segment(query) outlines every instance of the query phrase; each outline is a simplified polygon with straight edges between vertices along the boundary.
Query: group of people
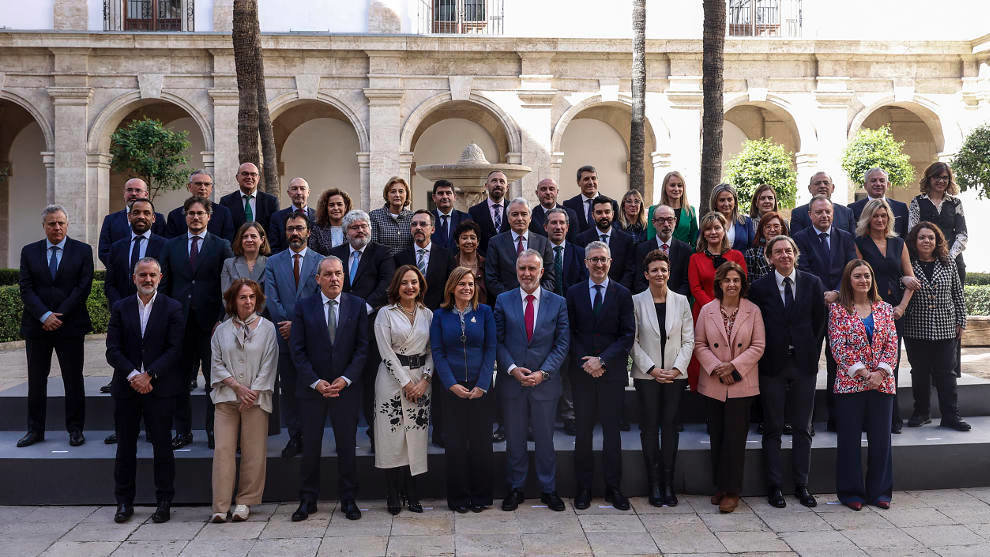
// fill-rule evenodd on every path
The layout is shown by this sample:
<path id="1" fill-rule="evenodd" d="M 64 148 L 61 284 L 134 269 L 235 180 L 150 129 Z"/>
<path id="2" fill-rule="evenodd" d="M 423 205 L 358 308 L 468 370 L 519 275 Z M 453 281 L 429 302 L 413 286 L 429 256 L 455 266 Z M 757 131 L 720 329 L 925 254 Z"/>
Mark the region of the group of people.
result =
<path id="1" fill-rule="evenodd" d="M 212 203 L 212 176 L 196 170 L 187 184 L 191 196 L 165 219 L 156 209 L 142 180 L 124 184 L 125 209 L 105 217 L 99 248 L 111 310 L 106 345 L 114 375 L 107 389 L 115 399 L 116 489 L 118 523 L 130 519 L 135 492 L 136 446 L 142 420 L 155 453 L 156 523 L 169 520 L 175 467 L 172 451 L 192 442 L 191 392 L 201 369 L 206 383 L 206 441 L 213 450 L 213 522 L 244 521 L 263 496 L 268 435 L 288 430 L 283 458 L 301 455 L 298 522 L 317 510 L 323 429 L 329 414 L 337 453 L 337 493 L 344 516 L 358 520 L 355 447 L 359 417 L 364 414 L 377 468 L 383 469 L 388 512 L 423 512 L 415 480 L 427 472 L 429 439 L 446 449 L 447 505 L 456 512 L 480 512 L 494 504 L 493 429 L 498 421 L 506 440 L 505 511 L 523 504 L 529 467 L 527 440 L 535 441 L 534 466 L 543 504 L 556 512 L 566 508 L 556 489 L 555 423 L 559 417 L 575 436 L 575 509 L 590 507 L 594 474 L 592 431 L 601 424 L 605 500 L 619 510 L 630 509 L 621 487 L 621 437 L 625 391 L 631 376 L 638 402 L 642 449 L 652 505 L 675 505 L 679 403 L 688 388 L 706 399 L 716 506 L 731 513 L 740 502 L 746 441 L 754 404 L 760 407 L 769 504 L 785 507 L 781 436 L 790 430 L 793 493 L 805 507 L 818 504 L 807 488 L 818 360 L 827 336 L 828 428 L 837 432 L 836 488 L 841 502 L 858 511 L 865 504 L 889 507 L 892 487 L 890 439 L 901 428 L 895 402 L 900 340 L 907 346 L 916 401 L 908 426 L 929 423 L 930 384 L 937 388 L 943 426 L 968 431 L 956 408 L 959 339 L 966 320 L 962 294 L 966 226 L 950 167 L 937 162 L 927 170 L 911 207 L 886 197 L 887 175 L 874 168 L 863 177 L 868 197 L 847 207 L 831 202 L 832 180 L 823 172 L 811 177 L 811 201 L 785 218 L 769 185 L 755 191 L 749 216 L 741 214 L 736 188 L 719 184 L 700 220 L 678 171 L 664 176 L 659 204 L 646 208 L 641 194 L 631 190 L 618 202 L 599 194 L 596 169 L 584 165 L 575 175 L 581 192 L 560 204 L 553 179 L 539 181 L 536 207 L 522 198 L 508 199 L 506 174 L 493 170 L 486 179 L 487 197 L 464 213 L 454 208 L 455 186 L 442 179 L 433 185 L 434 210 L 410 210 L 410 185 L 396 176 L 383 187 L 384 205 L 366 214 L 340 189 L 326 190 L 313 210 L 307 181 L 297 177 L 287 184 L 292 206 L 280 210 L 277 197 L 258 191 L 258 168 L 247 162 L 237 169 L 238 190 Z M 68 236 L 68 213 L 56 204 L 42 212 L 46 239 L 22 248 L 20 285 L 25 308 L 22 325 L 29 365 L 29 428 L 18 447 L 44 440 L 46 383 L 53 349 L 59 357 L 66 394 L 66 424 L 71 445 L 84 444 L 83 335 L 91 328 L 85 302 L 93 277 L 92 249 Z M 859 457 L 861 431 L 869 436 L 869 459 L 865 485 Z"/>

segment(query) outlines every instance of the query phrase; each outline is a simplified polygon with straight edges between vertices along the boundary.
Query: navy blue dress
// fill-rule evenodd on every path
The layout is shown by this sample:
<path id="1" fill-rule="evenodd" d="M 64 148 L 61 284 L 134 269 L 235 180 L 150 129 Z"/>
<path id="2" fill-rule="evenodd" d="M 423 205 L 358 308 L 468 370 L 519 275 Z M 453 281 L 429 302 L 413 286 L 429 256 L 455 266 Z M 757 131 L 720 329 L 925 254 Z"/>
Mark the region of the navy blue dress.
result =
<path id="1" fill-rule="evenodd" d="M 874 278 L 879 294 L 884 301 L 894 306 L 900 303 L 902 296 L 901 280 L 903 276 L 902 269 L 902 253 L 906 243 L 901 237 L 886 238 L 886 256 L 882 255 L 871 237 L 867 236 L 857 236 L 855 240 L 856 245 L 864 260 L 868 262 L 873 269 Z"/>

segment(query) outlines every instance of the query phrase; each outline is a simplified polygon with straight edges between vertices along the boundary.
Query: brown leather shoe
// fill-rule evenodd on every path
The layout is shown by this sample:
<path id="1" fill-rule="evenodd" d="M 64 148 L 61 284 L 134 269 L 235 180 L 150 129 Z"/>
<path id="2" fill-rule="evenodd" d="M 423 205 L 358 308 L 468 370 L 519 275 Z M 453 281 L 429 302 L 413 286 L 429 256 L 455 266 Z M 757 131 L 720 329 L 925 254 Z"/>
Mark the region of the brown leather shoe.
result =
<path id="1" fill-rule="evenodd" d="M 725 493 L 720 491 L 718 491 L 711 497 L 710 501 L 712 505 L 719 505 L 725 495 Z"/>
<path id="2" fill-rule="evenodd" d="M 722 513 L 730 513 L 736 510 L 740 500 L 739 496 L 731 494 L 726 494 L 722 499 L 719 505 L 719 511 Z"/>

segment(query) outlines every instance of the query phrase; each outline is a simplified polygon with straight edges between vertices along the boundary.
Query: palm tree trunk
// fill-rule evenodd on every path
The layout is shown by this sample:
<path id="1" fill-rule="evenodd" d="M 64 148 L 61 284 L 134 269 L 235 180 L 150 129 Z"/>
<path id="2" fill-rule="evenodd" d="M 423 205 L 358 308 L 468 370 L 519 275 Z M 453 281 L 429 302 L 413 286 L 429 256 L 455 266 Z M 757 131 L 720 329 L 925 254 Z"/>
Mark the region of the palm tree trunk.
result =
<path id="1" fill-rule="evenodd" d="M 276 151 L 270 114 L 268 109 L 263 58 L 260 42 L 260 27 L 256 16 L 254 22 L 257 39 L 255 55 L 257 72 L 257 99 L 261 147 L 263 158 L 262 173 L 263 177 L 259 186 L 261 190 L 278 196 L 280 191 L 276 159 Z"/>
<path id="2" fill-rule="evenodd" d="M 706 214 L 712 189 L 720 182 L 722 168 L 723 106 L 724 47 L 726 28 L 726 0 L 703 0 L 704 17 L 703 30 L 703 96 L 701 172 L 699 206 L 699 214 Z"/>
<path id="3" fill-rule="evenodd" d="M 632 15 L 633 39 L 632 49 L 633 53 L 632 72 L 632 103 L 630 137 L 630 189 L 634 189 L 643 194 L 645 189 L 645 100 L 646 78 L 645 49 L 646 0 L 634 0 Z"/>
<path id="4" fill-rule="evenodd" d="M 233 44 L 236 76 L 239 96 L 238 119 L 238 163 L 251 162 L 259 166 L 258 119 L 258 93 L 259 81 L 256 51 L 258 46 L 257 0 L 234 0 L 233 5 L 232 40 Z"/>

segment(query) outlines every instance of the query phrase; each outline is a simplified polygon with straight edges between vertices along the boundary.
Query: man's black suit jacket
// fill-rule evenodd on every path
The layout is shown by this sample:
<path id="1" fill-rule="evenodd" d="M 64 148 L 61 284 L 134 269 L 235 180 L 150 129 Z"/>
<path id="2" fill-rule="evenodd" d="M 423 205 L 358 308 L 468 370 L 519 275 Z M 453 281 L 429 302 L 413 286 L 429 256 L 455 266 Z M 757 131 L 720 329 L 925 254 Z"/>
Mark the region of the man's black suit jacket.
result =
<path id="1" fill-rule="evenodd" d="M 108 258 L 112 244 L 117 241 L 124 238 L 130 239 L 131 229 L 130 224 L 127 218 L 128 211 L 123 209 L 106 215 L 102 223 L 98 246 L 98 257 L 104 265 L 108 265 Z M 152 227 L 152 233 L 157 235 L 164 236 L 166 229 L 166 219 L 164 215 L 154 212 L 155 221 Z"/>
<path id="2" fill-rule="evenodd" d="M 564 201 L 563 206 L 572 210 L 577 214 L 577 226 L 572 224 L 571 228 L 578 228 L 578 232 L 584 232 L 589 228 L 595 226 L 594 222 L 589 223 L 587 219 L 587 207 L 583 194 L 579 193 L 576 196 Z M 616 201 L 612 199 L 613 215 L 613 219 L 617 218 L 618 214 L 618 205 Z"/>
<path id="3" fill-rule="evenodd" d="M 487 198 L 479 203 L 469 208 L 468 212 L 470 219 L 475 221 L 479 226 L 481 230 L 481 236 L 479 239 L 478 253 L 487 254 L 488 243 L 489 239 L 500 233 L 508 231 L 510 229 L 506 215 L 508 200 L 502 199 L 502 216 L 500 229 L 496 230 L 488 205 Z"/>
<path id="4" fill-rule="evenodd" d="M 847 231 L 854 236 L 856 223 L 852 210 L 848 207 L 837 203 L 833 203 L 833 226 Z M 790 228 L 790 234 L 792 237 L 798 232 L 804 229 L 812 226 L 809 214 L 809 204 L 804 204 L 793 209 L 791 213 Z"/>
<path id="5" fill-rule="evenodd" d="M 350 279 L 350 245 L 345 243 L 330 250 L 330 255 L 336 256 L 343 262 L 344 282 L 343 291 L 361 298 L 376 311 L 387 303 L 387 290 L 395 270 L 395 260 L 387 248 L 374 242 L 369 242 L 359 260 L 358 267 L 353 284 Z"/>
<path id="6" fill-rule="evenodd" d="M 636 328 L 631 292 L 615 280 L 609 280 L 605 292 L 601 309 L 597 315 L 593 311 L 588 281 L 575 284 L 568 289 L 566 297 L 571 334 L 572 376 L 576 385 L 587 382 L 620 382 L 624 384 L 628 381 L 627 360 L 634 340 Z M 595 380 L 581 368 L 584 356 L 598 356 L 606 365 L 606 373 Z"/>
<path id="7" fill-rule="evenodd" d="M 112 308 L 115 303 L 121 299 L 136 293 L 136 288 L 133 281 L 130 264 L 130 258 L 132 245 L 129 237 L 117 241 L 112 245 L 105 263 L 106 267 L 104 289 L 108 302 L 108 307 Z M 162 251 L 167 241 L 164 237 L 151 233 L 145 252 L 145 257 L 150 257 L 160 260 Z"/>
<path id="8" fill-rule="evenodd" d="M 200 245 L 195 269 L 190 266 L 188 250 L 188 236 L 185 234 L 167 241 L 160 260 L 163 276 L 159 291 L 179 301 L 183 307 L 183 319 L 188 325 L 190 312 L 194 309 L 199 327 L 203 330 L 211 330 L 214 324 L 222 318 L 224 313 L 220 287 L 220 277 L 224 261 L 233 256 L 229 241 L 208 232 Z"/>
<path id="9" fill-rule="evenodd" d="M 631 291 L 633 287 L 633 275 L 635 267 L 635 245 L 630 235 L 613 225 L 610 233 L 608 245 L 610 250 L 612 261 L 608 276 L 613 280 L 620 282 L 626 289 Z M 600 232 L 596 226 L 579 234 L 577 244 L 583 247 L 594 241 L 600 241 Z"/>
<path id="10" fill-rule="evenodd" d="M 540 234 L 544 236 L 548 236 L 545 227 L 547 211 L 542 205 L 538 204 L 531 210 L 531 222 L 529 228 L 530 231 Z M 568 243 L 572 243 L 576 242 L 579 231 L 577 221 L 578 217 L 574 210 L 557 204 L 555 208 L 562 208 L 567 212 L 569 228 L 565 239 Z"/>
<path id="11" fill-rule="evenodd" d="M 817 374 L 819 357 L 827 323 L 827 317 L 824 299 L 824 286 L 818 277 L 796 269 L 795 299 L 791 308 L 785 308 L 776 280 L 776 272 L 771 272 L 752 283 L 748 298 L 759 306 L 764 319 L 766 335 L 766 349 L 759 363 L 759 375 L 776 376 L 785 368 L 788 360 L 788 346 L 794 346 L 796 363 L 803 372 Z"/>
<path id="12" fill-rule="evenodd" d="M 425 278 L 427 286 L 423 302 L 430 310 L 434 311 L 442 304 L 446 280 L 455 267 L 451 252 L 441 246 L 431 242 L 430 253 Z M 394 255 L 396 269 L 406 264 L 416 266 L 417 256 L 415 249 L 419 249 L 414 245 Z"/>
<path id="13" fill-rule="evenodd" d="M 826 290 L 839 291 L 843 271 L 846 264 L 857 256 L 853 236 L 846 231 L 833 226 L 831 229 L 829 258 L 826 260 L 816 228 L 810 227 L 802 230 L 792 237 L 800 253 L 798 264 L 799 269 L 817 276 L 822 282 Z"/>
<path id="14" fill-rule="evenodd" d="M 47 249 L 47 243 L 44 239 L 24 246 L 21 251 L 19 278 L 20 293 L 24 308 L 21 321 L 20 333 L 23 338 L 37 337 L 45 333 L 40 318 L 47 312 L 61 313 L 62 326 L 53 333 L 60 335 L 84 335 L 92 329 L 86 302 L 90 292 L 94 273 L 92 249 L 88 244 L 67 237 L 61 259 L 55 277 L 51 276 L 49 268 L 50 253 Z"/>
<path id="15" fill-rule="evenodd" d="M 298 210 L 293 206 L 274 212 L 269 222 L 266 221 L 265 229 L 267 233 L 270 247 L 272 254 L 288 249 L 288 243 L 285 231 L 285 224 L 289 215 Z M 312 207 L 307 207 L 307 215 L 311 229 L 316 220 L 316 212 Z"/>
<path id="16" fill-rule="evenodd" d="M 302 397 L 319 399 L 321 395 L 310 386 L 320 379 L 331 382 L 342 375 L 353 382 L 345 389 L 353 389 L 360 384 L 368 350 L 370 329 L 364 300 L 342 292 L 338 314 L 335 338 L 331 343 L 321 292 L 300 300 L 295 306 L 289 342 L 290 354 L 297 373 L 296 395 Z"/>
<path id="17" fill-rule="evenodd" d="M 270 225 L 273 214 L 279 211 L 279 199 L 271 194 L 256 189 L 255 197 L 254 221 L 259 223 L 266 228 Z M 246 216 L 244 210 L 244 202 L 240 188 L 220 198 L 219 204 L 226 207 L 230 212 L 235 233 L 246 221 Z"/>
<path id="18" fill-rule="evenodd" d="M 111 385 L 111 393 L 114 398 L 131 398 L 139 395 L 129 384 L 127 377 L 134 370 L 144 370 L 152 376 L 152 390 L 149 395 L 155 397 L 176 396 L 185 385 L 182 371 L 177 364 L 180 358 L 184 326 L 182 306 L 179 302 L 159 292 L 156 296 L 143 336 L 141 332 L 138 298 L 136 294 L 129 295 L 112 306 L 107 333 L 107 361 L 114 370 Z"/>
<path id="19" fill-rule="evenodd" d="M 434 209 L 432 212 L 433 216 L 435 229 L 431 237 L 431 242 L 435 244 L 448 249 L 451 253 L 456 251 L 456 240 L 454 233 L 456 229 L 463 221 L 472 220 L 468 213 L 455 209 L 452 210 L 448 222 L 448 234 L 445 238 L 440 232 L 441 219 L 438 210 Z"/>
<path id="20" fill-rule="evenodd" d="M 669 248 L 670 270 L 667 282 L 668 289 L 689 297 L 688 269 L 690 257 L 693 253 L 692 248 L 686 243 L 672 237 L 668 244 Z M 644 259 L 649 252 L 659 248 L 658 237 L 636 245 L 634 280 L 634 293 L 642 292 L 649 287 L 649 283 L 644 274 L 645 268 L 643 264 Z"/>
<path id="21" fill-rule="evenodd" d="M 894 228 L 894 232 L 903 239 L 907 239 L 909 214 L 907 205 L 903 202 L 887 197 L 884 197 L 894 214 L 895 219 Z M 867 196 L 850 204 L 849 207 L 852 211 L 854 222 L 853 226 L 855 227 L 867 202 L 870 200 Z"/>
<path id="22" fill-rule="evenodd" d="M 227 207 L 211 202 L 212 214 L 207 226 L 207 231 L 232 243 L 236 231 L 230 211 Z M 166 233 L 164 235 L 168 238 L 172 238 L 185 235 L 187 231 L 184 209 L 181 206 L 169 212 L 167 219 Z"/>

